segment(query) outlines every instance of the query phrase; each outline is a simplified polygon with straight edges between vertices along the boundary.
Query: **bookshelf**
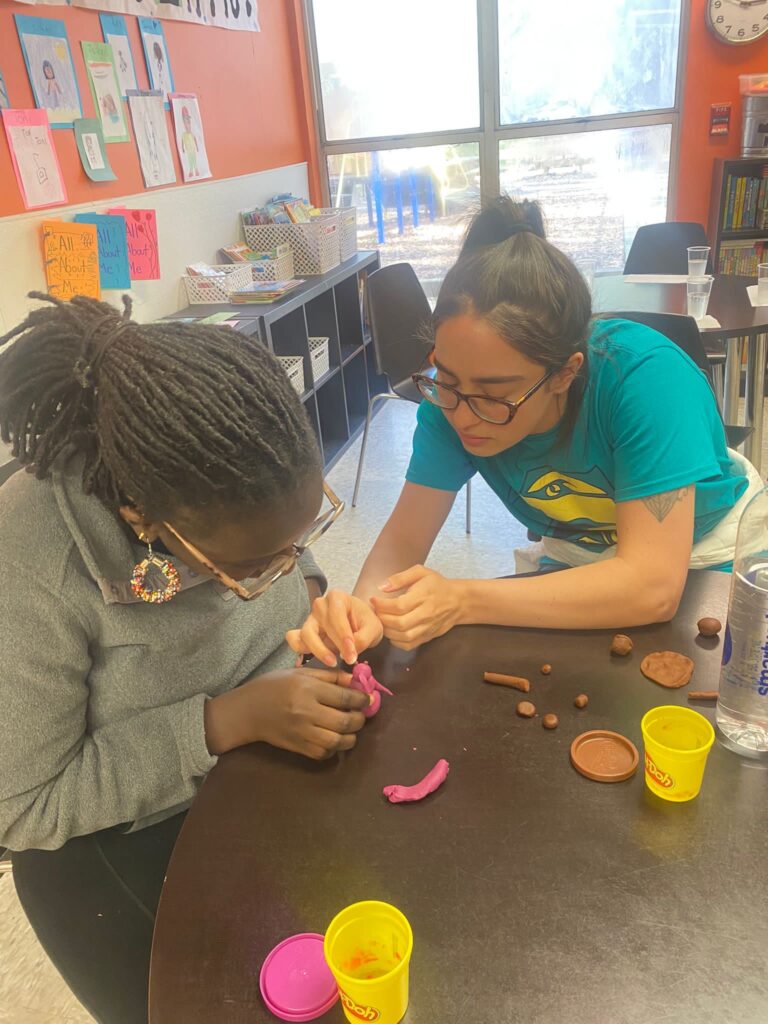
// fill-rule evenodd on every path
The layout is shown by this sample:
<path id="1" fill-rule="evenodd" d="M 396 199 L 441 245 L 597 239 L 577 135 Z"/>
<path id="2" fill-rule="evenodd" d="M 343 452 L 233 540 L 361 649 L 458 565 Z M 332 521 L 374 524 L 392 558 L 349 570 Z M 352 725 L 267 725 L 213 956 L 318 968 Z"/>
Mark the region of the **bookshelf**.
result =
<path id="1" fill-rule="evenodd" d="M 712 269 L 715 273 L 755 277 L 757 273 L 757 263 L 768 260 L 768 158 L 735 158 L 714 160 L 708 232 L 709 241 L 713 249 Z"/>
<path id="2" fill-rule="evenodd" d="M 377 270 L 380 262 L 378 251 L 360 252 L 326 274 L 309 277 L 282 300 L 267 304 L 236 304 L 194 305 L 181 310 L 167 319 L 190 318 L 201 319 L 211 314 L 226 311 L 238 319 L 237 330 L 249 336 L 259 338 L 276 356 L 303 356 L 305 389 L 301 397 L 320 444 L 325 470 L 329 469 L 350 445 L 363 427 L 370 397 L 387 390 L 386 379 L 378 374 L 363 300 L 366 275 Z M 318 380 L 313 379 L 308 338 L 319 335 L 329 337 L 329 368 Z"/>

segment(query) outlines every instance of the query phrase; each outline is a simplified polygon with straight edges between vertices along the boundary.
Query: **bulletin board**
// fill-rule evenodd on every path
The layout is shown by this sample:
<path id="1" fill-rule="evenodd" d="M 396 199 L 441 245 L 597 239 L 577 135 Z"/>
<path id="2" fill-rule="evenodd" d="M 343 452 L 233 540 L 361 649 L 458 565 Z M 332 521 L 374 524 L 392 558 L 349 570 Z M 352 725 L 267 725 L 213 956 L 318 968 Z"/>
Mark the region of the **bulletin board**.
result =
<path id="1" fill-rule="evenodd" d="M 167 20 L 162 22 L 177 91 L 197 95 L 212 179 L 224 179 L 307 161 L 310 147 L 297 39 L 294 4 L 264 3 L 259 6 L 260 32 L 233 32 L 217 28 Z M 27 5 L 0 0 L 0 68 L 12 108 L 34 108 L 34 101 L 13 17 L 17 13 L 62 19 L 66 25 L 85 117 L 95 116 L 80 43 L 103 41 L 98 11 L 59 6 Z M 107 153 L 117 179 L 104 182 L 91 181 L 83 171 L 72 129 L 53 128 L 53 137 L 70 204 L 95 203 L 146 191 L 131 127 L 130 142 L 109 144 Z M 0 218 L 25 213 L 5 138 L 0 135 Z M 150 89 L 137 18 L 125 15 L 139 89 Z M 173 188 L 187 188 L 174 146 L 177 183 Z M 166 113 L 171 139 L 174 129 L 171 112 Z M 146 190 L 148 206 L 157 189 Z"/>

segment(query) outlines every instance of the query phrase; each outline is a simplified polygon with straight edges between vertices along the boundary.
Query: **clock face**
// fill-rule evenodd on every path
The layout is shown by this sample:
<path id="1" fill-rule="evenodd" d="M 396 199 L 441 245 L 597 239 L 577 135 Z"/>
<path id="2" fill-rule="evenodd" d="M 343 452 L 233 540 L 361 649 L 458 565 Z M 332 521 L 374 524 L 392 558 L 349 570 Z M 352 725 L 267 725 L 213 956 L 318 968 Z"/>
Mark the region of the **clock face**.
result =
<path id="1" fill-rule="evenodd" d="M 728 44 L 737 45 L 747 44 L 759 38 L 768 31 L 768 0 L 707 0 L 706 15 L 708 26 L 718 39 Z"/>

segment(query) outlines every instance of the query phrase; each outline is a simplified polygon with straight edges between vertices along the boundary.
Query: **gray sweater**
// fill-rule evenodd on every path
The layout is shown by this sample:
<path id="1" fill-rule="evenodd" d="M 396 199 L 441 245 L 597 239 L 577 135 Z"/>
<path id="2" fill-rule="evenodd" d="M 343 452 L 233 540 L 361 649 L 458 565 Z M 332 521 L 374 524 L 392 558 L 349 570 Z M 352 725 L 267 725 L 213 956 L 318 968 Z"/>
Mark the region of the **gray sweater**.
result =
<path id="1" fill-rule="evenodd" d="M 194 574 L 176 560 L 184 589 L 167 604 L 151 605 L 134 598 L 128 581 L 133 567 L 147 550 L 132 544 L 116 518 L 97 499 L 83 496 L 79 473 L 72 467 L 43 483 L 20 471 L 0 488 L 0 843 L 14 850 L 58 848 L 70 838 L 119 824 L 138 829 L 186 807 L 215 761 L 205 744 L 203 718 L 204 700 L 231 689 L 252 675 L 290 666 L 295 658 L 283 641 L 285 631 L 300 624 L 310 609 L 304 576 L 323 577 L 309 554 L 302 556 L 300 570 L 279 581 L 262 596 L 247 604 L 217 583 Z"/>

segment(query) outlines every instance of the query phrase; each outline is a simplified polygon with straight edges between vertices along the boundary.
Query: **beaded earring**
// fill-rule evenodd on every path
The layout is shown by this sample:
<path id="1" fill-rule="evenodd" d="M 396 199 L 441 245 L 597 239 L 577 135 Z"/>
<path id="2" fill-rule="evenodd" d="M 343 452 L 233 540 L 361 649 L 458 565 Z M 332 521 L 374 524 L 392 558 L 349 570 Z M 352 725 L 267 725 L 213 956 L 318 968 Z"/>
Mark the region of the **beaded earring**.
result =
<path id="1" fill-rule="evenodd" d="M 146 540 L 148 548 L 148 556 L 134 567 L 131 578 L 131 588 L 134 595 L 144 601 L 150 603 L 164 603 L 173 599 L 181 589 L 181 580 L 177 569 L 169 560 L 160 558 L 153 553 L 151 542 Z M 147 585 L 146 580 L 151 567 L 157 568 L 167 582 L 165 589 L 158 589 Z M 145 542 L 145 535 L 141 534 L 139 539 Z"/>

